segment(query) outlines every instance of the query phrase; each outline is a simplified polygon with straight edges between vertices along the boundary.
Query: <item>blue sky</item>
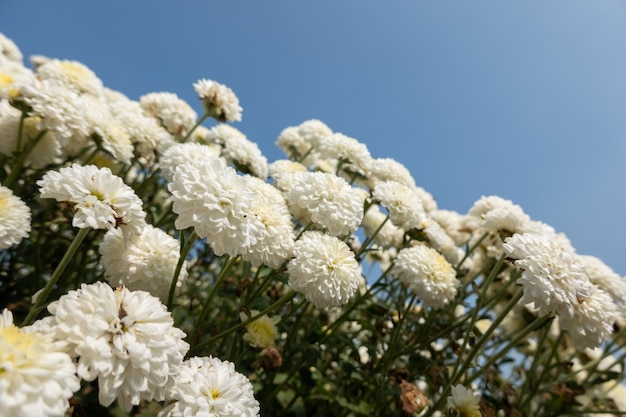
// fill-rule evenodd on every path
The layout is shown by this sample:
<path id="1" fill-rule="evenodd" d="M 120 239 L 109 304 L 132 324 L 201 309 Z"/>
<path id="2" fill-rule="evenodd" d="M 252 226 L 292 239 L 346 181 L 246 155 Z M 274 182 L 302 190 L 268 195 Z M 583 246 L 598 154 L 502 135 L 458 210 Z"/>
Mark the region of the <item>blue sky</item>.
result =
<path id="1" fill-rule="evenodd" d="M 136 99 L 143 94 L 158 91 L 174 92 L 201 111 L 192 84 L 200 78 L 212 78 L 234 89 L 244 110 L 242 122 L 234 125 L 257 143 L 270 162 L 284 156 L 274 143 L 281 130 L 312 118 L 319 118 L 335 130 L 363 141 L 374 157 L 391 157 L 407 165 L 418 183 L 434 195 L 440 207 L 465 213 L 481 195 L 498 195 L 519 204 L 533 219 L 541 220 L 566 233 L 579 253 L 598 256 L 623 276 L 626 272 L 626 193 L 626 2 L 615 0 L 494 1 L 357 0 L 157 1 L 0 1 L 0 31 L 15 41 L 26 57 L 33 54 L 80 61 L 90 67 L 106 85 Z"/>

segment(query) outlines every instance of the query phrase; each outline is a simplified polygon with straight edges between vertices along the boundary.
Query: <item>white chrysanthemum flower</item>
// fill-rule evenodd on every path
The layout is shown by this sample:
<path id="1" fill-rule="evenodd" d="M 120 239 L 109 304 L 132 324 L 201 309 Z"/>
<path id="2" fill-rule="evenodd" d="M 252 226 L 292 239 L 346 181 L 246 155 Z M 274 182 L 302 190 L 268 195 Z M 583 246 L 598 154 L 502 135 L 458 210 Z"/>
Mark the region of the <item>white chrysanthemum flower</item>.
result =
<path id="1" fill-rule="evenodd" d="M 521 277 L 516 281 L 523 286 L 523 298 L 519 301 L 524 304 L 533 303 L 539 316 L 552 315 L 556 314 L 565 318 L 572 318 L 576 309 L 576 304 L 581 304 L 591 295 L 592 285 L 584 271 L 584 267 L 576 254 L 564 249 L 553 240 L 545 236 L 528 233 L 514 235 L 506 239 L 503 246 L 506 254 L 522 272 Z"/>
<path id="2" fill-rule="evenodd" d="M 78 93 L 85 93 L 100 97 L 103 91 L 103 83 L 95 74 L 92 70 L 80 62 L 67 60 L 50 59 L 36 68 L 37 75 L 41 80 L 66 87 Z"/>
<path id="3" fill-rule="evenodd" d="M 145 213 L 142 208 L 142 202 L 131 187 L 125 184 L 122 179 L 112 174 L 109 168 L 98 168 L 94 165 L 82 166 L 74 164 L 69 167 L 62 168 L 58 171 L 49 171 L 37 184 L 40 188 L 41 198 L 53 198 L 58 201 L 71 202 L 74 206 L 75 212 L 72 224 L 76 227 L 83 228 L 90 227 L 96 229 L 113 229 L 121 226 L 136 234 L 145 226 Z"/>
<path id="4" fill-rule="evenodd" d="M 589 278 L 592 284 L 596 285 L 601 289 L 609 294 L 617 306 L 626 307 L 626 281 L 618 274 L 600 259 L 594 256 L 584 255 L 579 255 L 579 259 L 583 264 L 585 273 Z"/>
<path id="5" fill-rule="evenodd" d="M 228 140 L 235 137 L 239 137 L 246 138 L 245 134 L 236 128 L 226 124 L 219 124 L 212 127 L 205 133 L 204 140 L 207 144 L 215 144 L 219 145 L 223 147 Z"/>
<path id="6" fill-rule="evenodd" d="M 201 79 L 193 85 L 201 100 L 204 108 L 206 112 L 217 120 L 222 122 L 231 121 L 241 121 L 242 108 L 239 104 L 239 100 L 233 91 L 228 87 L 215 81 L 206 79 Z"/>
<path id="7" fill-rule="evenodd" d="M 290 160 L 283 159 L 272 162 L 268 167 L 268 174 L 273 180 L 273 185 L 280 190 L 284 191 L 292 187 L 292 182 L 293 174 L 299 172 L 307 172 L 307 168 L 303 165 L 297 162 L 294 162 Z"/>
<path id="8" fill-rule="evenodd" d="M 337 236 L 346 236 L 357 229 L 363 217 L 363 195 L 357 190 L 350 186 L 346 180 L 333 174 L 317 172 L 294 173 L 290 189 L 285 192 L 290 211 L 299 220 L 306 224 L 311 222 L 320 227 L 325 229 L 331 234 Z"/>
<path id="9" fill-rule="evenodd" d="M 246 253 L 249 247 L 255 244 L 259 236 L 265 232 L 265 228 L 251 210 L 251 204 L 256 197 L 244 178 L 240 176 L 220 158 L 194 163 L 180 165 L 177 169 L 173 181 L 167 186 L 173 197 L 173 210 L 178 216 L 175 222 L 176 228 L 180 230 L 193 226 L 199 238 L 206 238 L 218 256 L 225 254 L 232 256 Z"/>
<path id="10" fill-rule="evenodd" d="M 312 119 L 304 122 L 298 126 L 285 128 L 280 134 L 277 140 L 276 145 L 282 149 L 289 158 L 308 166 L 318 158 L 317 148 L 323 139 L 333 134 L 332 130 L 324 123 L 316 119 Z"/>
<path id="11" fill-rule="evenodd" d="M 378 183 L 372 194 L 374 199 L 387 209 L 391 220 L 393 224 L 407 231 L 414 229 L 419 229 L 422 222 L 426 217 L 422 201 L 415 189 L 395 181 L 385 181 Z"/>
<path id="12" fill-rule="evenodd" d="M 467 223 L 467 216 L 454 211 L 438 209 L 429 213 L 430 217 L 442 226 L 445 231 L 453 240 L 456 246 L 461 246 L 466 244 L 469 240 L 471 236 L 471 228 Z"/>
<path id="13" fill-rule="evenodd" d="M 264 348 L 274 346 L 278 331 L 275 323 L 269 316 L 264 315 L 245 326 L 246 332 L 243 337 L 244 341 L 254 348 Z M 260 312 L 256 310 L 251 310 L 249 315 L 240 312 L 240 321 L 245 322 L 256 315 Z"/>
<path id="14" fill-rule="evenodd" d="M 616 317 L 615 305 L 611 297 L 607 293 L 596 286 L 592 285 L 589 295 L 583 301 L 573 304 L 574 312 L 572 317 L 563 316 L 559 316 L 559 326 L 564 330 L 568 332 L 571 337 L 572 343 L 575 349 L 579 350 L 598 347 L 611 335 Z"/>
<path id="15" fill-rule="evenodd" d="M 395 247 L 399 248 L 403 243 L 404 230 L 396 226 L 389 220 L 387 215 L 381 212 L 378 205 L 371 205 L 364 215 L 362 222 L 366 237 L 373 237 L 373 242 L 385 248 L 391 247 Z"/>
<path id="16" fill-rule="evenodd" d="M 327 310 L 347 303 L 358 289 L 361 281 L 361 267 L 355 258 L 355 255 L 344 242 L 335 237 L 314 231 L 306 231 L 295 244 L 294 249 L 295 258 L 288 263 L 289 285 L 295 290 L 301 293 L 318 308 Z"/>
<path id="17" fill-rule="evenodd" d="M 0 142 L 0 153 L 10 156 L 16 151 L 20 129 L 20 124 L 22 136 L 19 142 L 22 150 L 33 140 L 38 139 L 37 143 L 27 156 L 23 165 L 39 169 L 59 160 L 62 154 L 60 143 L 54 132 L 50 131 L 43 133 L 38 128 L 40 119 L 36 117 L 28 117 L 22 120 L 21 116 L 21 112 L 11 106 L 8 101 L 0 100 L 0 136 L 2 139 Z"/>
<path id="18" fill-rule="evenodd" d="M 258 234 L 256 243 L 250 245 L 247 252 L 242 255 L 243 259 L 251 262 L 253 266 L 267 265 L 277 270 L 285 261 L 293 256 L 293 249 L 295 238 L 294 228 L 287 204 L 281 192 L 271 185 L 255 177 L 245 177 L 249 187 L 256 194 L 250 208 L 251 212 L 263 226 L 262 232 Z"/>
<path id="19" fill-rule="evenodd" d="M 497 196 L 482 196 L 472 207 L 469 211 L 469 215 L 475 217 L 480 220 L 480 224 L 485 230 L 493 232 L 503 230 L 513 233 L 519 232 L 530 220 L 530 218 L 519 205 L 515 205 L 510 201 Z"/>
<path id="20" fill-rule="evenodd" d="M 173 386 L 168 392 L 168 398 L 175 401 L 159 413 L 157 417 L 189 417 L 193 416 L 214 417 L 258 417 L 260 410 L 259 402 L 254 398 L 253 387 L 249 380 L 242 374 L 236 371 L 233 363 L 210 357 L 193 357 L 186 361 L 175 379 Z"/>
<path id="21" fill-rule="evenodd" d="M 17 63 L 13 61 L 5 60 L 4 61 L 0 59 L 0 98 L 5 98 L 10 99 L 18 95 L 22 85 L 31 84 L 35 84 L 39 82 L 35 77 L 35 76 L 31 69 L 24 67 L 21 63 Z"/>
<path id="22" fill-rule="evenodd" d="M 102 147 L 113 157 L 115 161 L 119 161 L 125 164 L 129 164 L 133 156 L 134 147 L 132 145 L 130 136 L 125 129 L 111 114 L 103 117 L 100 121 L 94 128 L 94 132 L 102 142 Z"/>
<path id="23" fill-rule="evenodd" d="M 168 182 L 172 182 L 177 167 L 183 164 L 201 161 L 206 161 L 220 157 L 220 149 L 202 144 L 193 142 L 176 143 L 166 149 L 158 160 L 162 175 Z"/>
<path id="24" fill-rule="evenodd" d="M 28 332 L 13 325 L 13 314 L 5 308 L 0 317 L 0 409 L 3 417 L 39 416 L 44 417 L 63 417 L 69 406 L 69 400 L 80 387 L 80 382 L 76 374 L 76 367 L 71 358 L 63 349 L 62 343 L 53 341 L 48 335 L 32 331 Z"/>
<path id="25" fill-rule="evenodd" d="M 0 185 L 0 250 L 6 249 L 19 242 L 23 239 L 28 236 L 31 230 L 31 212 L 28 206 L 8 188 Z"/>
<path id="26" fill-rule="evenodd" d="M 0 32 L 0 58 L 17 63 L 22 64 L 23 60 L 23 56 L 21 52 L 15 43 L 10 39 Z"/>
<path id="27" fill-rule="evenodd" d="M 372 161 L 371 176 L 371 188 L 376 188 L 376 184 L 379 182 L 390 181 L 394 181 L 405 185 L 408 187 L 413 188 L 417 186 L 409 170 L 401 163 L 391 158 L 379 158 Z"/>
<path id="28" fill-rule="evenodd" d="M 173 141 L 172 135 L 159 124 L 158 120 L 150 116 L 143 110 L 138 102 L 131 100 L 122 93 L 106 88 L 104 90 L 104 96 L 113 117 L 122 125 L 129 136 L 132 143 L 140 144 L 139 149 L 147 148 L 153 150 Z"/>
<path id="29" fill-rule="evenodd" d="M 431 307 L 437 310 L 446 305 L 455 298 L 459 284 L 456 278 L 456 272 L 447 260 L 437 251 L 424 245 L 413 246 L 399 251 L 392 269 L 391 273 L 408 286 L 423 302 L 424 307 Z"/>
<path id="30" fill-rule="evenodd" d="M 133 292 L 121 287 L 114 290 L 106 283 L 98 282 L 90 285 L 82 284 L 80 289 L 70 292 L 48 306 L 48 310 L 55 316 L 55 339 L 66 341 L 78 359 L 77 375 L 89 382 L 98 379 L 100 404 L 108 406 L 117 398 L 121 409 L 127 412 L 143 399 L 161 401 L 165 400 L 165 390 L 172 382 L 172 378 L 181 369 L 183 358 L 190 346 L 183 340 L 185 333 L 175 327 L 171 316 L 159 299 L 142 290 Z"/>
<path id="31" fill-rule="evenodd" d="M 447 404 L 450 409 L 454 410 L 455 415 L 462 417 L 481 417 L 481 413 L 479 405 L 480 396 L 471 389 L 467 388 L 460 384 L 451 387 L 451 394 L 447 400 Z"/>
<path id="32" fill-rule="evenodd" d="M 328 159 L 337 159 L 343 163 L 342 168 L 350 173 L 355 173 L 365 177 L 370 175 L 373 159 L 366 145 L 353 138 L 347 136 L 341 133 L 336 133 L 321 140 L 318 149 L 321 158 Z"/>
<path id="33" fill-rule="evenodd" d="M 168 297 L 172 280 L 180 254 L 180 242 L 160 229 L 147 225 L 140 234 L 131 236 L 127 242 L 120 230 L 110 230 L 105 235 L 99 249 L 102 256 L 100 262 L 105 268 L 105 275 L 110 284 L 114 286 L 122 285 L 131 290 L 144 290 L 166 302 Z M 184 281 L 187 275 L 187 268 L 183 265 L 178 280 L 178 287 Z"/>
<path id="34" fill-rule="evenodd" d="M 456 245 L 453 239 L 449 236 L 441 225 L 432 218 L 427 218 L 421 223 L 421 228 L 428 242 L 429 246 L 441 253 L 449 262 L 455 265 L 464 257 L 464 251 Z"/>
<path id="35" fill-rule="evenodd" d="M 257 144 L 244 137 L 235 136 L 227 139 L 224 144 L 222 155 L 228 162 L 233 164 L 236 169 L 244 173 L 248 173 L 262 179 L 266 179 L 268 175 L 268 163 L 266 158 L 262 154 Z"/>
<path id="36" fill-rule="evenodd" d="M 197 118 L 197 114 L 190 105 L 173 93 L 161 92 L 156 92 L 141 96 L 139 101 L 142 108 L 150 115 L 158 119 L 168 132 L 172 135 L 178 137 L 184 136 L 195 124 Z"/>
<path id="37" fill-rule="evenodd" d="M 91 130 L 84 99 L 75 91 L 61 85 L 43 82 L 22 85 L 19 92 L 19 98 L 28 104 L 33 110 L 31 116 L 39 118 L 39 130 L 47 129 L 58 133 L 60 137 L 77 142 L 85 143 Z"/>

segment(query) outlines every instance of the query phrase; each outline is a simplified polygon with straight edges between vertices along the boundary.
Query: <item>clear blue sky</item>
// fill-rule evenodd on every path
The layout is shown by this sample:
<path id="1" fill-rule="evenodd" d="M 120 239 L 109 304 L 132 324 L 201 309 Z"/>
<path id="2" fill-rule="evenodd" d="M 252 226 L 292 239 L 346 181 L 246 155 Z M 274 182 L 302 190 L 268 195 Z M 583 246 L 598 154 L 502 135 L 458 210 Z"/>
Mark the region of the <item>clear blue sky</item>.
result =
<path id="1" fill-rule="evenodd" d="M 391 157 L 407 165 L 418 183 L 434 195 L 440 207 L 465 213 L 481 195 L 499 195 L 521 205 L 533 219 L 541 220 L 568 234 L 579 253 L 598 256 L 622 275 L 626 274 L 626 65 L 626 2 L 615 0 L 591 1 L 570 0 L 504 1 L 353 0 L 159 1 L 0 1 L 0 31 L 15 41 L 26 57 L 33 54 L 80 61 L 93 69 L 106 85 L 136 99 L 150 91 L 174 92 L 201 111 L 192 84 L 200 78 L 212 78 L 234 89 L 244 110 L 242 122 L 234 125 L 257 143 L 270 162 L 284 156 L 274 143 L 281 129 L 318 117 L 332 129 L 364 141 L 374 157 Z"/>

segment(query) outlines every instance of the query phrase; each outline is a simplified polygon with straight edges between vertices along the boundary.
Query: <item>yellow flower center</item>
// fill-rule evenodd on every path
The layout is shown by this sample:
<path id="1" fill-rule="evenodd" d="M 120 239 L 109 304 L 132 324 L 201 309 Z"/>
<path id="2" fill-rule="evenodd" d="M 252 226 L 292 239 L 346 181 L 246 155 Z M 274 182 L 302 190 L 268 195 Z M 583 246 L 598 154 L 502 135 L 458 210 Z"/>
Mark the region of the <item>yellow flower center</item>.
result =
<path id="1" fill-rule="evenodd" d="M 60 66 L 64 74 L 74 81 L 78 82 L 87 78 L 88 78 L 89 74 L 85 70 L 85 69 L 72 62 L 60 62 Z"/>
<path id="2" fill-rule="evenodd" d="M 14 78 L 10 75 L 6 73 L 2 72 L 0 72 L 0 88 L 4 88 L 9 86 L 14 83 Z"/>
<path id="3" fill-rule="evenodd" d="M 24 333 L 23 330 L 13 325 L 8 326 L 0 329 L 0 374 L 7 372 L 7 365 L 11 363 L 13 367 L 19 367 L 33 357 L 40 348 L 48 343 L 45 337 L 35 333 Z"/>

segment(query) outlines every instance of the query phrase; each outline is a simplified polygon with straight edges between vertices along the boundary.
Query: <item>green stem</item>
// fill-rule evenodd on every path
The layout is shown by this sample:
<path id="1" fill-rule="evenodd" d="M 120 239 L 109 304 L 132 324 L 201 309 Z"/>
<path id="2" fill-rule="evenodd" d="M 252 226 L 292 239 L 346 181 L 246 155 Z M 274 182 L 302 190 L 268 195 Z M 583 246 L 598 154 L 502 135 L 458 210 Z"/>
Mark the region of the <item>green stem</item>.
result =
<path id="1" fill-rule="evenodd" d="M 196 129 L 209 117 L 210 117 L 210 114 L 206 113 L 198 120 L 198 121 L 180 141 L 181 143 L 186 142 Z"/>
<path id="2" fill-rule="evenodd" d="M 46 130 L 40 132 L 34 139 L 28 142 L 25 146 L 23 150 L 18 150 L 19 153 L 18 156 L 12 165 L 11 170 L 3 185 L 8 188 L 13 189 L 13 185 L 16 181 L 28 156 L 30 153 L 47 132 Z"/>
<path id="3" fill-rule="evenodd" d="M 37 315 L 42 309 L 50 293 L 71 260 L 84 239 L 90 231 L 90 228 L 82 228 L 75 237 L 59 264 L 57 266 L 51 277 L 46 285 L 41 291 L 34 304 L 31 308 L 27 316 L 21 326 L 26 326 L 32 324 Z"/>
<path id="4" fill-rule="evenodd" d="M 193 334 L 195 334 L 198 328 L 204 321 L 210 307 L 210 304 L 218 289 L 229 271 L 236 261 L 237 261 L 238 257 L 234 257 L 230 258 L 226 257 L 226 261 L 219 275 L 206 299 L 204 303 L 198 319 L 194 325 Z"/>
<path id="5" fill-rule="evenodd" d="M 186 259 L 188 253 L 198 237 L 194 229 L 185 243 L 185 232 L 181 230 L 180 236 L 181 244 L 181 248 L 179 257 L 172 280 L 168 296 L 167 308 L 171 311 L 172 306 L 178 280 L 184 263 Z"/>

